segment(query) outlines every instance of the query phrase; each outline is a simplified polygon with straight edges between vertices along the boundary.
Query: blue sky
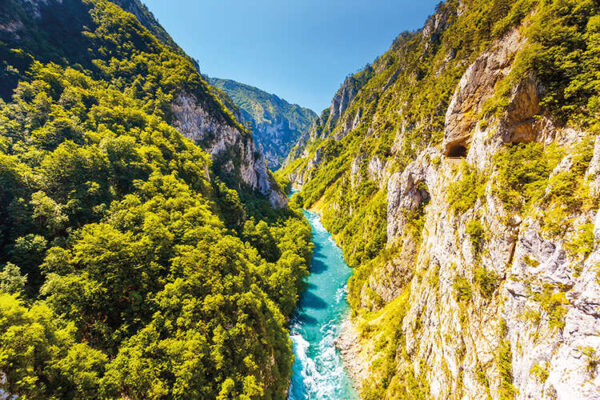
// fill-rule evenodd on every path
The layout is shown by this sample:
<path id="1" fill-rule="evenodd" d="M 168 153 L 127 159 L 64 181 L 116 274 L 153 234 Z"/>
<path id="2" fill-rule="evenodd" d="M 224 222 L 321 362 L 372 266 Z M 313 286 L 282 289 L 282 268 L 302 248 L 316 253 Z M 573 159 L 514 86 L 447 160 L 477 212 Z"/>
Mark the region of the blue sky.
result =
<path id="1" fill-rule="evenodd" d="M 439 0 L 142 0 L 181 47 L 191 56 L 199 60 L 201 71 L 211 76 L 232 79 L 255 86 L 297 104 L 311 108 L 318 113 L 327 107 L 346 76 L 357 71 L 387 50 L 396 36 L 404 30 L 415 30 L 421 28 Z"/>

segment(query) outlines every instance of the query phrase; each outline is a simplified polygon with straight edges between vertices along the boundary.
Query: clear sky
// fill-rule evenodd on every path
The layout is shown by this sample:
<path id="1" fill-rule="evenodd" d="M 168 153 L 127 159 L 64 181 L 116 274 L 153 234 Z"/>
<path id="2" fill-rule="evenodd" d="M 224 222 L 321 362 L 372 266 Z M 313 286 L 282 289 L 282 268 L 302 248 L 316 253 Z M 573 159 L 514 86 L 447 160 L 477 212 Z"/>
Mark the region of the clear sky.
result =
<path id="1" fill-rule="evenodd" d="M 181 47 L 192 57 L 198 59 L 202 73 L 215 77 L 232 79 L 257 87 L 294 103 L 310 108 L 319 113 L 329 105 L 333 96 L 347 75 L 356 72 L 388 49 L 396 36 L 403 31 L 420 29 L 428 16 L 432 14 L 439 0 L 142 0 Z"/>

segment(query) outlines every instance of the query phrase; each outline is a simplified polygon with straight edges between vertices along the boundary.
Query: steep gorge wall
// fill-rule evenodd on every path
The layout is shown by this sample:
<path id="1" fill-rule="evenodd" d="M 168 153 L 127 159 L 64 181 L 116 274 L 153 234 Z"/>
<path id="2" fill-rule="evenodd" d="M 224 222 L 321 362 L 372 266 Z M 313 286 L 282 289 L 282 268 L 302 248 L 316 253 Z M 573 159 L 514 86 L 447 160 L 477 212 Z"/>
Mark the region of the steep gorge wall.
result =
<path id="1" fill-rule="evenodd" d="M 287 199 L 269 172 L 264 157 L 250 136 L 215 95 L 210 85 L 203 80 L 195 64 L 172 39 L 143 4 L 137 0 L 116 0 L 112 2 L 133 15 L 149 32 L 143 32 L 143 28 L 134 26 L 135 37 L 148 41 L 144 49 L 148 56 L 155 57 L 153 50 L 172 60 L 182 61 L 188 72 L 185 81 L 169 82 L 172 113 L 174 118 L 170 123 L 184 135 L 195 141 L 216 159 L 213 170 L 238 189 L 251 189 L 268 198 L 274 207 L 281 208 L 287 204 Z M 132 54 L 124 54 L 124 48 L 99 51 L 97 44 L 92 42 L 88 34 L 98 27 L 89 13 L 90 9 L 96 2 L 87 3 L 80 0 L 7 0 L 0 12 L 0 50 L 5 51 L 4 46 L 24 50 L 23 70 L 5 69 L 6 65 L 0 65 L 1 95 L 9 100 L 19 76 L 24 75 L 30 62 L 26 53 L 35 54 L 39 61 L 74 65 L 79 64 L 96 75 L 103 76 L 97 67 L 107 60 L 133 59 Z M 121 73 L 125 75 L 129 72 L 124 67 Z M 141 86 L 147 82 L 135 82 Z M 64 41 L 64 37 L 69 37 L 69 42 Z M 6 56 L 14 57 L 14 53 Z"/>
<path id="2" fill-rule="evenodd" d="M 235 177 L 252 189 L 267 197 L 272 205 L 277 208 L 281 208 L 287 206 L 287 200 L 268 170 L 264 156 L 256 147 L 250 135 L 233 126 L 221 122 L 208 113 L 194 96 L 187 93 L 181 93 L 175 100 L 172 107 L 175 118 L 175 127 L 185 136 L 193 140 L 213 156 L 213 162 L 217 169 L 229 176 Z"/>
<path id="3" fill-rule="evenodd" d="M 596 399 L 600 390 L 600 295 L 598 194 L 600 149 L 593 118 L 583 122 L 578 113 L 597 116 L 595 108 L 573 106 L 558 85 L 547 77 L 553 67 L 555 80 L 561 68 L 548 63 L 543 70 L 538 66 L 546 47 L 556 50 L 535 26 L 562 25 L 587 32 L 580 43 L 586 52 L 592 49 L 593 22 L 600 10 L 591 2 L 543 3 L 462 1 L 445 3 L 418 34 L 401 36 L 388 53 L 373 63 L 375 73 L 351 101 L 330 134 L 324 138 L 308 140 L 302 157 L 289 161 L 285 174 L 303 190 L 297 200 L 321 209 L 326 226 L 336 235 L 350 264 L 357 268 L 349 286 L 353 317 L 339 343 L 364 398 L 557 399 Z M 570 106 L 567 118 L 552 110 L 550 98 L 561 98 L 561 105 Z M 586 101 L 598 95 L 597 90 L 587 94 Z M 487 23 L 489 30 L 473 31 Z"/>
<path id="4" fill-rule="evenodd" d="M 228 79 L 208 78 L 208 82 L 224 92 L 230 97 L 239 115 L 238 120 L 246 126 L 250 126 L 254 140 L 261 149 L 267 161 L 268 166 L 274 170 L 279 168 L 292 147 L 296 144 L 298 138 L 308 131 L 317 116 L 313 111 L 295 104 L 290 104 L 285 100 L 254 87 Z"/>

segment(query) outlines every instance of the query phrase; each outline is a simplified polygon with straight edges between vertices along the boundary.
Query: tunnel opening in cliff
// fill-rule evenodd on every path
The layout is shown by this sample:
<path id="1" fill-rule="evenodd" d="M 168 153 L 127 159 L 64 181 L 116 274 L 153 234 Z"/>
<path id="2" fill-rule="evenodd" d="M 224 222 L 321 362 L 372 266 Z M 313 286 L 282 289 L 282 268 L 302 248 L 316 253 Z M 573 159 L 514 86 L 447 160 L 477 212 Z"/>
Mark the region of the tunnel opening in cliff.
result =
<path id="1" fill-rule="evenodd" d="M 467 148 L 464 144 L 460 143 L 455 143 L 457 144 L 448 145 L 446 151 L 446 156 L 449 158 L 465 158 L 467 155 Z"/>

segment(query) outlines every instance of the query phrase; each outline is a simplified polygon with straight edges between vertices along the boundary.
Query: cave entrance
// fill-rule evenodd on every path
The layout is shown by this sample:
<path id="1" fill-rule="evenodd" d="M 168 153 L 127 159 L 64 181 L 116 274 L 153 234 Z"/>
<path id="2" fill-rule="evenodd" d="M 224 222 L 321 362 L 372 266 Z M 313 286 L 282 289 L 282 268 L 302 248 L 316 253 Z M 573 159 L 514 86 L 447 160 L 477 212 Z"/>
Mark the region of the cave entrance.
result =
<path id="1" fill-rule="evenodd" d="M 465 158 L 467 155 L 467 148 L 464 144 L 459 144 L 449 145 L 446 152 L 446 156 L 450 158 Z"/>

